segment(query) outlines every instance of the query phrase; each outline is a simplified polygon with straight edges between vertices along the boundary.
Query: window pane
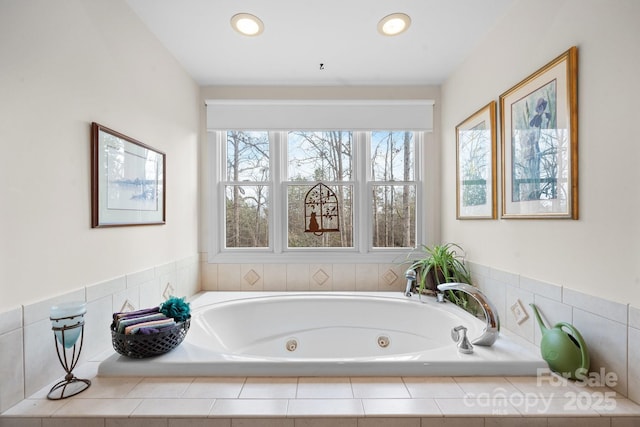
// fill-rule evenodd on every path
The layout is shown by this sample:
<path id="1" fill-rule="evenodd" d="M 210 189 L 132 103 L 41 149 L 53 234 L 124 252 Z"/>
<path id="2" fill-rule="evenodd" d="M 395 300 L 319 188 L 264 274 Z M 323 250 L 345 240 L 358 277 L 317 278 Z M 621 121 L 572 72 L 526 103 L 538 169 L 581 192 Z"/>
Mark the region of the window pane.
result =
<path id="1" fill-rule="evenodd" d="M 353 187 L 349 185 L 329 185 L 329 187 L 335 194 L 337 198 L 339 209 L 339 219 L 338 224 L 339 232 L 326 232 L 321 235 L 311 232 L 305 232 L 309 225 L 306 223 L 305 212 L 305 197 L 313 185 L 288 185 L 288 248 L 316 247 L 353 247 L 353 232 L 352 207 Z M 322 225 L 322 218 L 317 218 L 317 223 Z"/>
<path id="2" fill-rule="evenodd" d="M 374 181 L 410 181 L 414 180 L 414 136 L 413 132 L 407 131 L 375 131 L 371 133 L 371 144 L 372 176 Z"/>
<path id="3" fill-rule="evenodd" d="M 293 131 L 288 133 L 288 180 L 293 181 L 346 181 L 351 180 L 352 172 L 352 133 L 347 131 L 322 131 L 315 132 Z"/>
<path id="4" fill-rule="evenodd" d="M 268 201 L 269 191 L 268 186 L 255 185 L 225 185 L 226 244 L 226 248 L 249 247 L 269 247 Z"/>
<path id="5" fill-rule="evenodd" d="M 227 146 L 226 155 L 227 163 L 226 180 L 234 182 L 243 181 L 267 181 L 269 178 L 269 137 L 268 132 L 240 131 L 227 131 Z"/>
<path id="6" fill-rule="evenodd" d="M 373 220 L 372 241 L 373 247 L 402 247 L 406 248 L 415 246 L 416 226 L 415 218 L 416 208 L 416 187 L 412 185 L 381 186 L 376 184 L 373 188 Z"/>

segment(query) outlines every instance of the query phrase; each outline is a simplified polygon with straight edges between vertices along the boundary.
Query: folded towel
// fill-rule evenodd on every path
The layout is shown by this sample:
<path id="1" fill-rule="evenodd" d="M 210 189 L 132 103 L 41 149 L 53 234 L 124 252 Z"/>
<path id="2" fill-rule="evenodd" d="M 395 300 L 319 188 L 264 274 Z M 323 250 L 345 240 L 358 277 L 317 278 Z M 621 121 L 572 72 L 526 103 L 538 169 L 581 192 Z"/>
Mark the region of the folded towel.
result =
<path id="1" fill-rule="evenodd" d="M 159 306 L 155 307 L 147 308 L 129 312 L 121 312 L 113 313 L 113 317 L 114 321 L 120 319 L 124 317 L 131 317 L 159 312 Z"/>
<path id="2" fill-rule="evenodd" d="M 143 328 L 139 328 L 135 334 L 140 335 L 151 335 L 159 332 L 163 329 L 159 328 L 153 327 L 141 327 Z"/>
<path id="3" fill-rule="evenodd" d="M 140 327 L 136 332 L 132 332 L 141 335 L 149 335 L 160 332 L 168 328 L 169 327 L 175 326 L 175 322 L 171 323 L 169 323 L 161 325 L 153 326 L 146 326 Z"/>
<path id="4" fill-rule="evenodd" d="M 159 316 L 167 317 L 162 313 L 157 312 L 155 313 L 142 314 L 138 315 L 129 317 L 124 317 L 120 318 L 115 321 L 116 324 L 120 324 L 122 323 L 129 324 L 137 322 L 144 321 L 147 319 L 152 318 L 150 319 L 156 318 Z"/>
<path id="5" fill-rule="evenodd" d="M 164 318 L 166 319 L 152 321 L 131 325 L 125 328 L 124 331 L 125 334 L 134 334 L 138 332 L 140 328 L 152 327 L 159 328 L 175 325 L 175 321 L 171 318 Z"/>
<path id="6" fill-rule="evenodd" d="M 132 325 L 148 322 L 148 321 L 163 320 L 168 319 L 165 315 L 161 313 L 157 313 L 149 315 L 131 318 L 127 318 L 120 320 L 116 322 L 116 330 L 121 333 L 124 332 L 125 328 Z"/>

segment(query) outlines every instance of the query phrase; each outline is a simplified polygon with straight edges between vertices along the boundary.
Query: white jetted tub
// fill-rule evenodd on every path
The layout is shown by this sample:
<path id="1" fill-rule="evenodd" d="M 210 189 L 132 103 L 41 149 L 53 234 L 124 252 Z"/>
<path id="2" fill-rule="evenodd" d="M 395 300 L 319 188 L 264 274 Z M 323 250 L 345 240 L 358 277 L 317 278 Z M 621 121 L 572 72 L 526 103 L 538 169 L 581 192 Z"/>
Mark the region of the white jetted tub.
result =
<path id="1" fill-rule="evenodd" d="M 491 347 L 474 346 L 473 354 L 461 354 L 451 336 L 451 329 L 462 324 L 467 328 L 470 341 L 482 334 L 485 323 L 450 303 L 438 303 L 432 298 L 405 297 L 400 293 L 302 293 L 206 292 L 196 296 L 191 302 L 192 312 L 191 328 L 182 344 L 167 354 L 145 359 L 132 359 L 114 354 L 100 364 L 99 375 L 110 376 L 437 376 L 537 375 L 538 370 L 547 367 L 536 348 L 518 337 L 503 332 Z"/>

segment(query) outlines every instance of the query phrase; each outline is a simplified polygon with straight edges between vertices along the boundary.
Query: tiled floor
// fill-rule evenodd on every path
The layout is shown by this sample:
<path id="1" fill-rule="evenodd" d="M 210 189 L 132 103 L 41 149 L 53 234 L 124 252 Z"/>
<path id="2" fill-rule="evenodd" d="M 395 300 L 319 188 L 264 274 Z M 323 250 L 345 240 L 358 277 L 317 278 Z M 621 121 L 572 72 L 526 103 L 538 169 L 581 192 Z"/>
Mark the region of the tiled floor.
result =
<path id="1" fill-rule="evenodd" d="M 267 378 L 259 377 L 193 378 L 96 377 L 97 363 L 88 363 L 76 370 L 78 376 L 92 379 L 91 388 L 74 397 L 59 401 L 46 400 L 47 387 L 5 412 L 0 419 L 0 426 L 126 426 L 235 426 L 311 427 L 330 426 L 368 427 L 381 426 L 448 426 L 487 426 L 535 426 L 574 425 L 584 427 L 621 427 L 640 426 L 640 406 L 604 387 L 581 387 L 574 383 L 561 384 L 550 377 L 354 377 L 301 377 Z"/>

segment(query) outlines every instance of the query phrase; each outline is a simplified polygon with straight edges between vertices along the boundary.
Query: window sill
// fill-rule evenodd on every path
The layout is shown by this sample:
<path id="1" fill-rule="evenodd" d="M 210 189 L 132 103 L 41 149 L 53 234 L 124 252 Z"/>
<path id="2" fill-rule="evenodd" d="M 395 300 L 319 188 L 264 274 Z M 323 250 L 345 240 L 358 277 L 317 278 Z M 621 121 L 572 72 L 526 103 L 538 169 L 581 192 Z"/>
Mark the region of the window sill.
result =
<path id="1" fill-rule="evenodd" d="M 262 252 L 251 250 L 243 251 L 239 250 L 235 251 L 227 251 L 213 254 L 209 253 L 206 258 L 208 263 L 219 264 L 239 264 L 258 263 L 281 264 L 293 263 L 308 264 L 325 264 L 374 263 L 378 264 L 382 263 L 397 264 L 401 264 L 407 260 L 411 250 L 403 249 L 396 250 L 386 250 L 374 251 L 367 253 L 358 253 L 354 251 L 338 251 L 334 250 L 320 251 L 313 250 L 301 252 L 302 251 L 289 251 L 280 253 Z"/>

